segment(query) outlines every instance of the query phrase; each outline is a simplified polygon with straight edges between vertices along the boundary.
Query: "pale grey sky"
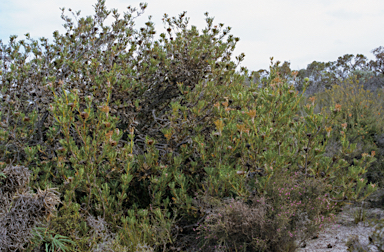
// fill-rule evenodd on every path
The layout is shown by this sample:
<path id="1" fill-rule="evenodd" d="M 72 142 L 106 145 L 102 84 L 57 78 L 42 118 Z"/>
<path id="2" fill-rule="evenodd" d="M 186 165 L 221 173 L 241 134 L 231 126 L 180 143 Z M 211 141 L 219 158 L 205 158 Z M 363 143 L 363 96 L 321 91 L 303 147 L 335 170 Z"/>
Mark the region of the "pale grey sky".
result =
<path id="1" fill-rule="evenodd" d="M 113 0 L 106 0 L 107 9 L 117 8 L 121 14 L 125 11 L 127 6 L 138 7 L 140 2 L 148 2 L 148 7 L 143 15 L 137 21 L 137 27 L 141 27 L 151 14 L 158 34 L 164 31 L 161 19 L 164 13 L 174 17 L 186 10 L 191 24 L 202 30 L 205 26 L 204 13 L 209 12 L 210 16 L 215 17 L 214 24 L 223 23 L 227 26 L 232 27 L 231 34 L 240 38 L 234 55 L 244 52 L 246 56 L 242 64 L 250 70 L 256 70 L 268 68 L 269 64 L 269 57 L 273 56 L 277 60 L 291 62 L 291 69 L 299 69 L 304 68 L 314 60 L 326 62 L 336 60 L 341 55 L 362 53 L 370 59 L 374 58 L 371 52 L 375 47 L 384 46 L 384 34 L 382 28 L 384 24 L 384 0 L 249 0 L 151 0 L 143 1 Z M 52 33 L 56 30 L 63 32 L 60 7 L 71 8 L 76 11 L 81 9 L 81 16 L 93 15 L 93 6 L 97 0 L 0 0 L 0 39 L 7 43 L 10 35 L 17 35 L 24 40 L 24 34 L 29 32 L 33 38 L 45 37 L 52 41 Z"/>

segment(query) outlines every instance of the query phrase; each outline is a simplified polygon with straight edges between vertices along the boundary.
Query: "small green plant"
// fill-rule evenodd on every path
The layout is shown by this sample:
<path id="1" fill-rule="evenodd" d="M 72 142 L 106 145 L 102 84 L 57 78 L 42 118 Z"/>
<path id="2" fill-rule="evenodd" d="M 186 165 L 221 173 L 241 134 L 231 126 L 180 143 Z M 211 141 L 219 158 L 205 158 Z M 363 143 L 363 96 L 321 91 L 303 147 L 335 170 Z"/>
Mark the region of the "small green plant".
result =
<path id="1" fill-rule="evenodd" d="M 362 203 L 361 207 L 357 208 L 354 213 L 354 223 L 357 224 L 360 222 L 365 221 L 366 219 L 366 210 L 365 210 L 363 202 Z"/>
<path id="2" fill-rule="evenodd" d="M 69 251 L 68 248 L 67 244 L 74 244 L 74 242 L 67 237 L 57 234 L 55 234 L 43 227 L 36 227 L 32 232 L 32 233 L 34 237 L 29 241 L 34 244 L 40 245 L 40 249 L 41 248 L 45 249 L 45 252 L 49 252 L 62 251 L 64 252 Z"/>
<path id="3" fill-rule="evenodd" d="M 369 237 L 370 244 L 374 245 L 380 252 L 384 251 L 384 220 L 382 219 L 380 220 L 375 220 L 371 222 L 371 226 L 375 227 L 374 228 L 374 230 L 372 233 Z"/>
<path id="4" fill-rule="evenodd" d="M 370 222 L 370 226 L 374 228 L 373 232 L 372 233 L 368 235 L 369 243 L 369 247 L 366 245 L 362 245 L 359 241 L 359 237 L 355 236 L 350 237 L 346 243 L 347 248 L 348 246 L 348 251 L 354 251 L 365 252 L 372 251 L 373 246 L 376 250 L 381 252 L 384 251 L 384 220 L 375 219 Z"/>
<path id="5" fill-rule="evenodd" d="M 347 251 L 354 252 L 366 252 L 371 251 L 368 246 L 360 244 L 359 237 L 355 235 L 354 235 L 350 237 L 345 244 L 347 247 Z"/>

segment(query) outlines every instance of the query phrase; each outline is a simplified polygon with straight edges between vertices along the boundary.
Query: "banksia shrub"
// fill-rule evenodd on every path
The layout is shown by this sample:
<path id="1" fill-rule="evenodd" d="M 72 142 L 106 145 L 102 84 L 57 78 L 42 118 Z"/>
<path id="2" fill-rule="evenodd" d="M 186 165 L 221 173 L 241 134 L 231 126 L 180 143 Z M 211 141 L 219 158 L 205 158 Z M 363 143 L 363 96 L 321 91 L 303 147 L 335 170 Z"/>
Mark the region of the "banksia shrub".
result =
<path id="1" fill-rule="evenodd" d="M 321 114 L 315 114 L 313 101 L 303 107 L 305 116 L 298 116 L 299 105 L 303 96 L 295 91 L 293 87 L 283 81 L 272 67 L 267 87 L 258 89 L 254 86 L 240 90 L 233 89 L 229 97 L 223 97 L 221 102 L 215 103 L 215 122 L 216 130 L 212 132 L 210 141 L 206 142 L 198 135 L 194 140 L 203 160 L 207 164 L 204 168 L 207 174 L 203 184 L 205 193 L 212 197 L 222 198 L 233 197 L 247 201 L 254 199 L 265 199 L 266 204 L 275 209 L 277 216 L 290 213 L 287 217 L 289 225 L 284 227 L 285 234 L 297 235 L 296 239 L 307 238 L 324 224 L 321 220 L 329 219 L 343 201 L 357 201 L 363 199 L 374 190 L 375 185 L 366 186 L 367 182 L 362 176 L 374 160 L 373 155 L 364 154 L 362 159 L 351 166 L 343 159 L 337 156 L 328 157 L 324 155 L 332 122 L 343 109 L 339 104 L 335 105 L 332 116 L 327 117 Z M 259 245 L 251 242 L 258 239 L 265 240 L 262 231 L 256 236 L 231 245 L 238 248 L 242 243 L 250 245 L 255 250 Z M 342 153 L 349 154 L 354 151 L 355 145 L 350 145 L 345 136 L 341 138 Z M 275 245 L 284 243 L 284 236 L 280 236 L 281 240 L 269 241 L 266 250 L 276 249 Z M 265 217 L 265 223 L 281 223 L 274 214 Z M 221 244 L 229 244 L 237 240 L 227 236 L 225 241 L 221 240 Z M 291 193 L 285 189 L 293 190 L 292 195 L 283 200 L 281 196 L 285 193 Z M 300 233 L 298 226 L 308 228 L 308 234 Z M 277 228 L 270 232 L 278 233 Z M 223 227 L 222 234 L 226 233 L 225 228 Z M 207 236 L 199 237 L 204 240 Z M 237 220 L 243 221 L 245 217 Z M 282 250 L 289 248 L 278 248 Z"/>
<path id="2" fill-rule="evenodd" d="M 336 154 L 341 147 L 340 142 L 345 132 L 345 134 L 351 144 L 356 144 L 356 150 L 348 156 L 343 157 L 351 164 L 355 163 L 354 159 L 361 159 L 363 152 L 375 153 L 377 159 L 368 170 L 366 175 L 370 182 L 382 184 L 382 177 L 384 173 L 382 162 L 383 156 L 383 150 L 377 145 L 378 139 L 384 132 L 383 99 L 382 100 L 383 92 L 379 89 L 374 93 L 360 85 L 355 76 L 351 76 L 339 85 L 334 85 L 331 89 L 316 95 L 316 103 L 317 109 L 322 110 L 325 115 L 331 116 L 333 112 L 331 108 L 338 104 L 342 106 L 343 110 L 333 122 L 332 138 L 328 147 L 329 155 Z"/>
<path id="3" fill-rule="evenodd" d="M 173 242 L 175 237 L 186 234 L 179 226 L 187 226 L 198 218 L 198 209 L 191 205 L 192 196 L 201 186 L 201 181 L 205 175 L 204 164 L 192 143 L 197 132 L 206 134 L 207 138 L 214 127 L 212 110 L 220 95 L 229 95 L 227 89 L 231 86 L 241 87 L 243 78 L 234 71 L 245 55 L 240 55 L 234 63 L 230 58 L 238 39 L 229 34 L 230 27 L 225 28 L 223 24 L 213 26 L 213 19 L 206 14 L 207 27 L 201 34 L 194 26 L 187 30 L 188 20 L 183 12 L 178 18 L 163 17 L 168 32 L 160 35 L 160 39 L 154 42 L 154 24 L 149 20 L 141 30 L 135 30 L 133 20 L 143 12 L 147 5 L 141 3 L 139 11 L 131 7 L 122 19 L 116 10 L 108 11 L 105 7 L 105 2 L 100 0 L 95 4 L 95 17 L 78 18 L 79 13 L 72 13 L 78 19 L 77 23 L 63 13 L 62 17 L 65 21 L 66 33 L 53 32 L 54 41 L 51 45 L 45 37 L 36 42 L 26 33 L 26 40 L 16 41 L 16 36 L 11 37 L 9 45 L 0 44 L 3 70 L 1 74 L 2 88 L 0 147 L 1 160 L 7 163 L 17 163 L 28 167 L 32 171 L 31 186 L 44 188 L 57 187 L 61 195 L 62 204 L 58 210 L 58 215 L 50 220 L 46 231 L 68 237 L 76 244 L 70 244 L 69 250 L 86 251 L 90 246 L 103 241 L 102 237 L 89 239 L 93 229 L 86 220 L 87 215 L 100 216 L 110 225 L 110 230 L 123 246 L 148 246 L 164 250 Z M 111 27 L 104 26 L 104 21 L 111 13 L 115 19 Z"/>
<path id="4" fill-rule="evenodd" d="M 134 30 L 134 20 L 147 6 L 141 3 L 139 11 L 130 7 L 121 19 L 116 10 L 108 11 L 103 0 L 99 0 L 95 6 L 95 17 L 79 18 L 77 24 L 64 15 L 66 34 L 54 33 L 54 41 L 51 45 L 46 39 L 24 41 L 16 42 L 16 37 L 12 37 L 9 46 L 0 44 L 4 69 L 1 76 L 3 101 L 1 105 L 0 157 L 3 162 L 23 165 L 32 171 L 30 185 L 35 189 L 56 187 L 62 198 L 57 214 L 45 226 L 46 237 L 31 240 L 29 247 L 47 244 L 51 233 L 66 238 L 67 249 L 71 251 L 87 251 L 109 246 L 135 251 L 141 248 L 156 251 L 182 250 L 192 246 L 198 250 L 203 237 L 196 237 L 197 222 L 205 222 L 209 208 L 227 209 L 225 198 L 235 198 L 237 208 L 247 210 L 254 207 L 273 231 L 282 234 L 269 243 L 270 234 L 251 230 L 251 237 L 245 234 L 229 243 L 224 236 L 217 239 L 228 248 L 244 243 L 253 248 L 258 248 L 250 239 L 262 240 L 267 250 L 284 240 L 291 246 L 295 239 L 304 239 L 322 225 L 334 210 L 335 203 L 363 198 L 373 190 L 361 177 L 372 160 L 372 155 L 366 155 L 351 168 L 343 158 L 324 156 L 326 145 L 324 137 L 331 122 L 342 109 L 336 105 L 334 117 L 314 113 L 312 104 L 304 106 L 305 116 L 298 115 L 302 95 L 284 81 L 273 66 L 263 88 L 242 86 L 248 71 L 243 67 L 240 74 L 234 71 L 244 57 L 242 53 L 233 63 L 230 59 L 238 39 L 229 34 L 230 27 L 224 28 L 223 24 L 213 25 L 213 19 L 206 14 L 207 27 L 201 33 L 193 26 L 188 30 L 188 20 L 183 12 L 178 18 L 163 17 L 167 32 L 161 34 L 158 41 L 154 40 L 154 24 L 149 20 L 141 30 Z M 273 211 L 264 215 L 256 200 L 263 200 Z M 111 13 L 115 20 L 110 27 L 104 26 L 104 21 Z M 242 225 L 236 224 L 223 229 L 233 233 Z M 349 141 L 342 138 L 343 152 L 348 152 Z M 233 219 L 232 211 L 225 211 L 226 219 Z M 300 227 L 307 227 L 309 232 L 300 232 Z M 215 233 L 224 234 L 219 226 Z M 32 60 L 27 62 L 28 55 L 32 53 Z"/>

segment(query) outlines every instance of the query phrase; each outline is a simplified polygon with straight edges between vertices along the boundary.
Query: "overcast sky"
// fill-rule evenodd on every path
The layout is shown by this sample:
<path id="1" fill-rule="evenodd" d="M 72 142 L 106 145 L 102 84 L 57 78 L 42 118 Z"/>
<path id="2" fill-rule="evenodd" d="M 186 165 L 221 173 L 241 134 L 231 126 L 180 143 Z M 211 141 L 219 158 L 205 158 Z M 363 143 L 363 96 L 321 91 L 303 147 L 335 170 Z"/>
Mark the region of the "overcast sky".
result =
<path id="1" fill-rule="evenodd" d="M 384 46 L 384 0 L 378 0 L 236 0 L 147 0 L 148 7 L 143 15 L 137 21 L 137 28 L 143 26 L 149 15 L 153 15 L 151 20 L 155 23 L 158 34 L 164 31 L 161 19 L 164 13 L 174 17 L 186 10 L 191 24 L 202 30 L 205 26 L 205 12 L 209 12 L 210 16 L 215 17 L 214 24 L 223 23 L 227 26 L 232 27 L 231 34 L 240 38 L 234 55 L 244 52 L 246 56 L 242 64 L 250 70 L 266 69 L 269 65 L 269 57 L 273 56 L 277 60 L 290 62 L 292 70 L 304 68 L 314 60 L 323 62 L 334 61 L 341 55 L 362 53 L 370 59 L 374 58 L 371 51 L 380 46 Z M 0 0 L 0 39 L 8 43 L 10 35 L 17 35 L 24 39 L 24 34 L 29 32 L 33 38 L 45 37 L 52 41 L 52 32 L 58 30 L 63 33 L 60 7 L 71 8 L 76 11 L 81 9 L 81 16 L 93 15 L 93 6 L 97 0 Z M 138 7 L 141 1 L 117 0 L 106 0 L 107 9 L 116 8 L 121 14 L 125 11 L 127 6 Z"/>

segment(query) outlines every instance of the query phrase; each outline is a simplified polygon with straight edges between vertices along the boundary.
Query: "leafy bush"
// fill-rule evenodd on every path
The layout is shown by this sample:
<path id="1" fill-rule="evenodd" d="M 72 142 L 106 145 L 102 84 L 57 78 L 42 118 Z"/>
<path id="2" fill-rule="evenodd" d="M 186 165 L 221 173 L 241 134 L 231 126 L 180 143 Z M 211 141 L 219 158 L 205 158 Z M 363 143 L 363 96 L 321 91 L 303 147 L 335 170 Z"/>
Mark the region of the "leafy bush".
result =
<path id="1" fill-rule="evenodd" d="M 86 250 L 89 246 L 88 236 L 92 230 L 85 220 L 88 215 L 102 216 L 111 226 L 111 232 L 115 232 L 122 244 L 127 246 L 150 243 L 154 246 L 164 246 L 172 241 L 171 237 L 176 231 L 174 221 L 178 217 L 184 216 L 182 224 L 186 224 L 195 219 L 190 202 L 191 195 L 199 186 L 204 174 L 202 167 L 189 168 L 191 160 L 200 161 L 196 153 L 180 146 L 191 143 L 191 137 L 203 129 L 207 132 L 214 127 L 209 108 L 221 95 L 226 95 L 228 86 L 240 84 L 242 79 L 234 74 L 237 65 L 229 59 L 238 39 L 228 34 L 231 27 L 223 28 L 223 23 L 213 27 L 213 19 L 207 16 L 207 27 L 201 35 L 195 27 L 187 29 L 188 20 L 183 12 L 178 18 L 163 17 L 168 34 L 161 34 L 159 41 L 153 42 L 154 30 L 152 22 L 148 21 L 145 27 L 137 31 L 133 29 L 136 9 L 130 8 L 121 20 L 116 10 L 112 10 L 115 21 L 110 28 L 103 25 L 111 11 L 106 10 L 103 0 L 95 5 L 95 17 L 79 18 L 77 24 L 63 14 L 67 31 L 64 35 L 54 32 L 54 43 L 50 45 L 45 37 L 36 42 L 26 33 L 27 41 L 16 42 L 16 36 L 11 36 L 9 47 L 1 43 L 2 63 L 2 90 L 1 117 L 2 121 L 0 152 L 2 161 L 9 163 L 19 163 L 29 167 L 33 171 L 31 184 L 34 189 L 38 188 L 59 187 L 62 203 L 57 218 L 52 219 L 49 226 L 54 233 L 69 237 L 76 242 L 72 249 Z M 174 116 L 169 117 L 177 100 L 187 107 L 181 120 Z M 205 115 L 193 116 L 191 110 L 204 111 Z M 138 17 L 147 6 L 141 4 Z M 208 104 L 202 104 L 201 100 L 209 100 Z M 243 55 L 239 55 L 238 61 L 242 61 Z M 205 91 L 207 85 L 213 90 Z M 76 19 L 80 13 L 73 13 Z M 153 223 L 160 225 L 154 229 Z M 27 61 L 31 53 L 32 59 Z"/>
<path id="2" fill-rule="evenodd" d="M 325 223 L 345 200 L 361 200 L 374 190 L 361 176 L 374 159 L 367 153 L 351 167 L 343 158 L 325 156 L 327 140 L 324 136 L 331 123 L 343 109 L 336 103 L 332 117 L 314 113 L 314 104 L 306 104 L 303 117 L 298 115 L 302 98 L 278 73 L 277 68 L 272 66 L 263 88 L 242 85 L 247 76 L 247 70 L 242 67 L 242 74 L 234 71 L 245 55 L 237 56 L 237 63 L 229 60 L 238 39 L 228 34 L 230 27 L 213 26 L 213 19 L 206 14 L 207 28 L 200 34 L 194 26 L 187 30 L 188 20 L 183 12 L 178 18 L 163 17 L 168 34 L 160 34 L 159 41 L 154 41 L 154 27 L 150 20 L 138 31 L 133 29 L 136 9 L 130 8 L 121 20 L 116 10 L 106 11 L 104 0 L 99 0 L 95 6 L 95 17 L 79 18 L 77 25 L 68 17 L 63 15 L 67 31 L 64 35 L 54 32 L 55 41 L 52 45 L 42 37 L 41 44 L 27 36 L 30 43 L 12 37 L 9 46 L 0 44 L 4 69 L 2 73 L 2 89 L 0 145 L 1 162 L 22 164 L 32 170 L 31 183 L 32 189 L 57 187 L 61 197 L 58 214 L 46 223 L 46 234 L 30 243 L 30 247 L 53 246 L 55 239 L 48 234 L 63 238 L 69 251 L 84 251 L 116 248 L 132 251 L 143 249 L 159 251 L 206 248 L 202 246 L 224 245 L 226 249 L 247 245 L 250 249 L 282 250 L 293 249 L 295 240 L 305 240 Z M 271 229 L 255 230 L 248 226 L 247 232 L 239 233 L 245 223 L 253 222 L 248 218 L 239 218 L 233 215 L 244 211 L 263 218 L 254 225 Z M 228 226 L 210 221 L 219 219 L 209 214 L 212 209 L 234 223 Z M 349 154 L 355 150 L 344 134 L 341 138 L 342 153 Z M 216 238 L 200 236 L 194 231 L 211 225 Z M 111 12 L 115 19 L 111 27 L 104 26 L 104 21 Z M 233 199 L 236 209 L 228 210 L 228 199 Z M 227 233 L 239 236 L 230 241 Z M 147 5 L 142 4 L 139 16 Z M 32 60 L 26 61 L 31 52 Z"/>
<path id="3" fill-rule="evenodd" d="M 226 244 L 226 249 L 247 245 L 253 248 L 272 250 L 283 250 L 282 245 L 292 246 L 293 240 L 302 238 L 306 239 L 325 224 L 321 220 L 329 219 L 336 209 L 337 202 L 348 200 L 359 200 L 374 190 L 372 186 L 365 188 L 366 181 L 361 176 L 372 161 L 371 156 L 367 154 L 353 166 L 337 156 L 329 157 L 324 155 L 327 144 L 323 136 L 333 121 L 342 110 L 340 104 L 336 105 L 330 118 L 314 113 L 314 100 L 304 107 L 305 116 L 298 116 L 300 102 L 303 96 L 297 94 L 293 87 L 282 80 L 272 65 L 268 86 L 260 89 L 254 86 L 240 89 L 233 89 L 230 95 L 221 102 L 215 104 L 217 117 L 215 121 L 216 131 L 211 134 L 212 140 L 206 144 L 199 135 L 195 138 L 200 155 L 206 163 L 205 170 L 207 175 L 203 185 L 206 193 L 212 198 L 236 197 L 245 201 L 264 200 L 275 212 L 260 221 L 269 227 L 264 230 L 255 228 L 259 233 L 253 237 L 251 232 L 243 232 L 244 238 L 237 241 L 232 234 L 240 234 L 236 230 L 247 223 L 247 216 L 239 216 L 236 220 L 228 221 L 235 226 L 220 226 L 219 222 L 211 223 L 211 218 L 203 228 L 213 236 L 205 235 L 199 237 L 207 242 L 207 237 L 220 240 L 221 245 Z M 356 145 L 350 145 L 344 134 L 341 139 L 342 153 L 347 155 L 353 152 Z M 282 225 L 285 233 L 277 236 L 278 225 Z M 255 211 L 262 215 L 262 212 L 257 204 Z M 288 198 L 282 198 L 282 193 L 291 194 Z M 220 233 L 229 235 L 225 238 L 216 235 Z M 279 216 L 283 216 L 287 219 L 283 222 Z M 243 211 L 245 215 L 248 210 L 238 210 L 238 213 Z M 263 239 L 267 244 L 262 244 Z M 292 236 L 291 240 L 286 238 Z M 221 223 L 225 223 L 222 218 Z"/>
<path id="4" fill-rule="evenodd" d="M 344 109 L 334 121 L 334 128 L 331 143 L 328 148 L 330 155 L 337 154 L 341 147 L 339 142 L 342 135 L 338 132 L 343 131 L 347 135 L 350 142 L 357 145 L 356 151 L 347 156 L 343 157 L 351 164 L 356 163 L 355 159 L 360 159 L 363 152 L 367 152 L 376 153 L 377 161 L 372 164 L 366 175 L 370 182 L 382 184 L 384 182 L 382 178 L 384 174 L 383 155 L 382 147 L 377 146 L 378 138 L 384 133 L 383 100 L 383 92 L 378 90 L 374 93 L 360 85 L 356 76 L 351 76 L 339 85 L 334 85 L 331 90 L 316 95 L 317 105 L 317 110 L 323 110 L 326 115 L 330 116 L 332 113 L 331 108 L 336 104 L 340 104 Z"/>

